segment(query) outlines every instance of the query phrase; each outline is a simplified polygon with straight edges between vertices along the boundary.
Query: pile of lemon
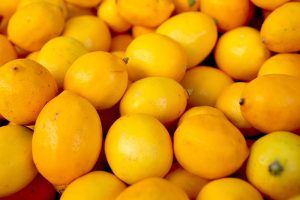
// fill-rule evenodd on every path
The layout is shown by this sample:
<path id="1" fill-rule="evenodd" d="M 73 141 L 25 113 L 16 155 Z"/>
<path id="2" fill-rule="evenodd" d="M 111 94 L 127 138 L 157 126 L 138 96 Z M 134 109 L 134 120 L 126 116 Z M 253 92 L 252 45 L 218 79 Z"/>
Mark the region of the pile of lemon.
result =
<path id="1" fill-rule="evenodd" d="M 300 200 L 300 0 L 76 0 L 0 0 L 0 200 L 230 200 Z"/>

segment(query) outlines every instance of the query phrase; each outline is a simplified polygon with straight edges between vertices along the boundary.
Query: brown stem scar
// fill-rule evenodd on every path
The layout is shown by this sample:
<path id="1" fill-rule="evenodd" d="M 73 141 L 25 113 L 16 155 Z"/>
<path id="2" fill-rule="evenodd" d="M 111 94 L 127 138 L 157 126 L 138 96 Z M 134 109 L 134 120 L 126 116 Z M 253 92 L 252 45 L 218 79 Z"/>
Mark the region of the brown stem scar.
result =
<path id="1" fill-rule="evenodd" d="M 124 57 L 123 59 L 122 57 L 123 62 L 126 64 L 128 64 L 129 58 L 128 57 Z"/>
<path id="2" fill-rule="evenodd" d="M 239 101 L 239 103 L 241 106 L 244 105 L 245 101 L 244 97 L 243 99 L 242 97 Z"/>

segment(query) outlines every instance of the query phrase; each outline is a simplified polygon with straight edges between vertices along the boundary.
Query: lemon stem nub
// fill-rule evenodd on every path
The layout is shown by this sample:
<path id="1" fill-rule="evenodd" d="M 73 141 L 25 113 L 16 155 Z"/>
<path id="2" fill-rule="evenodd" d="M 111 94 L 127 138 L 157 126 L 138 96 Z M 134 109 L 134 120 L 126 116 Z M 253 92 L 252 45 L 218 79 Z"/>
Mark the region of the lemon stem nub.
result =
<path id="1" fill-rule="evenodd" d="M 190 7 L 194 6 L 196 2 L 196 0 L 188 0 L 189 4 Z"/>
<path id="2" fill-rule="evenodd" d="M 123 59 L 122 57 L 123 62 L 126 64 L 128 64 L 129 58 L 128 57 L 124 57 Z"/>
<path id="3" fill-rule="evenodd" d="M 283 171 L 283 167 L 279 161 L 277 160 L 274 161 L 274 162 L 270 164 L 268 169 L 271 174 L 272 175 L 276 175 L 274 176 L 280 175 Z"/>
<path id="4" fill-rule="evenodd" d="M 241 106 L 244 105 L 245 101 L 244 97 L 243 99 L 242 97 L 239 101 L 239 103 Z"/>

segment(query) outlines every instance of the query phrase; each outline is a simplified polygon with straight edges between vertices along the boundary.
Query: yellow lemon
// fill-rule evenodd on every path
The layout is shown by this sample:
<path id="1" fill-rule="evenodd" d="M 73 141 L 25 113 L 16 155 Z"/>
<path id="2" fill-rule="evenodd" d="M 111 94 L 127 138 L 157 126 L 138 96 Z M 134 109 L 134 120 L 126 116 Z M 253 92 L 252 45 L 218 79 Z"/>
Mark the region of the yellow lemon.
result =
<path id="1" fill-rule="evenodd" d="M 184 191 L 171 182 L 161 178 L 147 178 L 131 186 L 126 189 L 118 196 L 116 200 L 176 200 L 189 200 L 188 196 L 184 192 Z"/>
<path id="2" fill-rule="evenodd" d="M 63 193 L 60 200 L 92 200 L 102 199 L 109 200 L 115 200 L 118 195 L 126 188 L 126 185 L 123 183 L 116 177 L 112 174 L 102 171 L 93 171 L 77 179 L 70 184 Z"/>
<path id="3" fill-rule="evenodd" d="M 139 25 L 149 27 L 155 27 L 157 26 L 167 19 L 171 14 L 174 9 L 174 5 L 172 1 L 173 0 L 159 0 L 161 1 L 153 0 L 142 0 L 144 1 L 136 0 L 118 0 L 117 3 L 117 8 L 120 14 L 125 20 L 134 25 Z"/>
<path id="4" fill-rule="evenodd" d="M 120 111 L 121 115 L 124 115 L 132 113 L 136 113 L 147 114 L 152 116 L 158 119 L 161 123 L 167 124 L 173 122 L 180 117 L 185 110 L 187 102 L 187 93 L 183 87 L 179 83 L 172 79 L 163 77 L 149 77 L 133 82 L 124 95 L 120 103 Z"/>
<path id="5" fill-rule="evenodd" d="M 206 114 L 213 115 L 226 118 L 222 111 L 214 107 L 208 106 L 196 106 L 191 108 L 184 113 L 179 120 L 178 125 L 180 125 L 184 120 L 188 119 L 193 116 L 198 115 Z"/>
<path id="6" fill-rule="evenodd" d="M 197 66 L 197 67 L 189 69 L 186 73 L 184 77 L 181 82 L 182 86 L 188 91 L 189 95 L 188 104 L 192 106 L 215 106 L 217 99 L 223 90 L 225 88 L 233 83 L 233 80 L 226 74 L 220 70 L 211 67 L 203 66 Z"/>
<path id="7" fill-rule="evenodd" d="M 228 118 L 235 126 L 241 129 L 248 129 L 252 127 L 249 122 L 247 122 L 243 116 L 241 111 L 239 102 L 242 96 L 242 93 L 247 84 L 248 83 L 240 82 L 236 82 L 238 83 L 234 83 L 223 90 L 223 91 L 218 98 L 216 104 L 216 108 L 220 109 Z"/>
<path id="8" fill-rule="evenodd" d="M 36 121 L 32 144 L 33 159 L 39 172 L 51 183 L 59 186 L 68 184 L 77 178 L 89 172 L 95 164 L 99 156 L 102 142 L 102 132 L 100 119 L 94 107 L 85 99 L 69 91 L 64 91 L 52 100 L 44 107 Z"/>
<path id="9" fill-rule="evenodd" d="M 104 21 L 99 18 L 95 16 L 89 15 L 82 15 L 84 16 L 80 16 L 74 17 L 68 20 L 65 27 L 63 34 L 63 36 L 68 36 L 74 38 L 83 43 L 86 48 L 91 51 L 108 51 L 110 47 L 111 41 L 111 36 L 108 28 Z"/>
<path id="10" fill-rule="evenodd" d="M 130 43 L 127 49 L 125 54 L 128 60 L 127 67 L 129 75 L 130 80 L 134 81 L 143 78 L 150 76 L 159 76 L 168 77 L 178 81 L 182 79 L 186 70 L 187 62 L 186 54 L 182 48 L 178 43 L 171 39 L 165 36 L 155 33 L 149 33 L 136 38 Z"/>
<path id="11" fill-rule="evenodd" d="M 224 177 L 230 175 L 239 169 L 248 156 L 248 148 L 245 139 L 239 130 L 225 118 L 212 115 L 204 114 L 202 115 L 197 115 L 184 120 L 177 128 L 174 135 L 174 150 L 176 158 L 183 168 L 192 173 L 201 177 L 209 179 L 215 179 Z"/>
<path id="12" fill-rule="evenodd" d="M 257 189 L 247 182 L 243 180 L 236 178 L 222 178 L 224 179 L 220 179 L 212 181 L 204 186 L 197 198 L 197 200 L 221 200 L 219 199 L 226 200 L 240 199 L 247 200 L 262 200 L 264 199 Z"/>
<path id="13" fill-rule="evenodd" d="M 40 51 L 36 51 L 34 52 L 33 52 L 27 55 L 26 58 L 32 60 L 36 62 L 38 62 L 38 56 Z"/>
<path id="14" fill-rule="evenodd" d="M 11 41 L 20 47 L 26 50 L 31 52 L 39 50 L 47 41 L 61 34 L 64 27 L 64 16 L 60 9 L 56 6 L 52 4 L 43 2 L 37 2 L 39 3 L 34 3 L 17 10 L 12 16 L 9 22 L 8 27 L 8 36 Z"/>
<path id="15" fill-rule="evenodd" d="M 58 7 L 63 13 L 65 18 L 68 16 L 68 10 L 67 12 L 66 2 L 65 4 L 64 0 L 20 0 L 19 4 L 18 5 L 17 9 L 20 9 L 26 6 L 29 6 L 34 3 L 49 3 L 54 5 Z"/>
<path id="16" fill-rule="evenodd" d="M 38 62 L 42 65 L 49 70 L 56 80 L 59 87 L 63 87 L 64 78 L 66 73 L 69 68 L 77 58 L 85 54 L 89 51 L 84 47 L 82 43 L 81 43 L 75 39 L 68 37 L 60 36 L 62 37 L 57 37 L 47 42 L 42 48 L 39 53 L 38 58 Z"/>
<path id="17" fill-rule="evenodd" d="M 300 128 L 300 117 L 299 113 L 300 105 L 300 79 L 292 76 L 279 74 L 272 74 L 258 77 L 246 85 L 242 93 L 242 96 L 240 102 L 242 114 L 247 121 L 255 128 L 264 133 L 268 133 L 274 131 L 293 131 Z"/>
<path id="18" fill-rule="evenodd" d="M 103 0 L 64 0 L 68 3 L 70 3 L 80 7 L 89 8 L 95 7 Z"/>
<path id="19" fill-rule="evenodd" d="M 257 140 L 251 148 L 250 156 L 247 165 L 247 178 L 256 188 L 273 199 L 287 199 L 300 194 L 300 136 L 289 132 L 273 132 Z"/>
<path id="20" fill-rule="evenodd" d="M 200 3 L 201 12 L 202 12 L 210 16 L 216 20 L 219 29 L 223 32 L 242 26 L 246 24 L 251 11 L 251 4 L 249 0 L 232 0 L 228 1 L 218 0 L 201 0 Z"/>
<path id="21" fill-rule="evenodd" d="M 17 55 L 15 50 L 13 46 L 4 35 L 0 34 L 0 66 L 1 66 L 9 61 L 13 60 L 17 58 Z"/>
<path id="22" fill-rule="evenodd" d="M 299 35 L 300 27 L 300 2 L 289 2 L 274 10 L 265 20 L 262 25 L 261 30 L 261 36 L 262 40 L 267 47 L 272 51 L 282 53 L 296 52 L 300 50 L 300 33 Z"/>
<path id="23" fill-rule="evenodd" d="M 134 38 L 135 38 L 142 35 L 155 32 L 156 28 L 154 28 L 142 26 L 140 26 L 136 25 L 132 27 L 132 34 Z"/>
<path id="24" fill-rule="evenodd" d="M 33 180 L 37 173 L 37 171 L 34 165 L 32 158 L 31 146 L 32 134 L 31 130 L 21 126 L 15 125 L 9 125 L 0 127 L 0 170 L 0 198 L 6 196 L 10 195 L 19 191 L 29 184 Z"/>
<path id="25" fill-rule="evenodd" d="M 195 199 L 201 190 L 209 181 L 209 180 L 202 178 L 187 171 L 178 165 L 175 165 L 174 167 L 165 178 L 179 187 L 183 190 L 184 190 L 187 195 L 188 195 L 190 199 Z"/>
<path id="26" fill-rule="evenodd" d="M 205 59 L 210 53 L 215 45 L 218 36 L 217 33 L 217 27 L 215 23 L 211 17 L 200 12 L 187 12 L 175 16 L 169 19 L 159 26 L 156 32 L 167 36 L 173 39 L 182 45 L 187 54 L 188 60 L 188 67 L 194 67 Z"/>
<path id="27" fill-rule="evenodd" d="M 1 0 L 0 9 L 0 16 L 4 16 L 8 17 L 12 15 L 15 11 L 17 9 L 18 3 L 21 1 L 19 0 Z"/>
<path id="28" fill-rule="evenodd" d="M 284 4 L 290 1 L 291 0 L 251 0 L 252 3 L 256 5 L 256 6 L 267 10 L 271 10 L 271 11 Z"/>
<path id="29" fill-rule="evenodd" d="M 106 137 L 105 144 L 105 152 L 109 165 L 116 176 L 128 184 L 132 184 L 145 178 L 152 177 L 162 177 L 166 175 L 171 168 L 173 157 L 172 142 L 169 134 L 165 127 L 155 118 L 147 115 L 139 114 L 131 114 L 119 118 L 110 128 Z"/>
<path id="30" fill-rule="evenodd" d="M 293 54 L 277 54 L 265 61 L 261 67 L 259 71 L 258 76 L 260 76 L 268 74 L 284 74 L 299 77 L 300 79 L 300 55 L 295 53 Z"/>
<path id="31" fill-rule="evenodd" d="M 98 109 L 106 109 L 111 107 L 119 101 L 123 95 L 127 87 L 128 76 L 124 62 L 120 59 L 113 55 L 109 53 L 100 51 L 96 51 L 84 55 L 78 58 L 72 65 L 67 72 L 64 83 L 64 88 L 72 91 L 86 98 Z"/>
<path id="32" fill-rule="evenodd" d="M 127 22 L 124 18 L 120 16 L 119 11 L 117 8 L 117 0 L 104 0 L 99 7 L 97 13 L 100 18 L 105 22 L 107 23 L 110 28 L 116 32 L 123 32 L 128 30 L 131 26 L 131 24 Z"/>
<path id="33" fill-rule="evenodd" d="M 127 48 L 130 43 L 132 42 L 133 38 L 131 35 L 127 34 L 120 34 L 122 35 L 118 35 L 112 38 L 111 46 L 110 51 L 126 51 Z"/>
<path id="34" fill-rule="evenodd" d="M 173 2 L 175 6 L 175 13 L 179 13 L 191 11 L 197 11 L 199 8 L 200 0 L 173 0 Z"/>
<path id="35" fill-rule="evenodd" d="M 67 15 L 68 13 L 67 19 L 69 19 L 73 17 L 84 15 L 92 15 L 94 14 L 91 8 L 86 8 L 78 6 L 75 5 L 70 3 L 66 3 L 67 11 Z"/>
<path id="36" fill-rule="evenodd" d="M 270 56 L 270 52 L 268 50 L 264 45 L 261 40 L 259 32 L 255 29 L 250 27 L 240 27 L 227 32 L 223 35 L 222 35 L 217 44 L 215 52 L 215 60 L 218 67 L 233 78 L 238 80 L 249 81 L 256 77 L 261 66 Z"/>
<path id="37" fill-rule="evenodd" d="M 34 122 L 42 109 L 47 102 L 54 98 L 57 92 L 57 85 L 54 78 L 52 76 L 49 71 L 39 64 L 34 61 L 27 59 L 16 59 L 18 60 L 13 60 L 0 67 L 0 91 L 1 95 L 0 104 L 0 113 L 8 120 L 17 124 L 29 124 Z"/>

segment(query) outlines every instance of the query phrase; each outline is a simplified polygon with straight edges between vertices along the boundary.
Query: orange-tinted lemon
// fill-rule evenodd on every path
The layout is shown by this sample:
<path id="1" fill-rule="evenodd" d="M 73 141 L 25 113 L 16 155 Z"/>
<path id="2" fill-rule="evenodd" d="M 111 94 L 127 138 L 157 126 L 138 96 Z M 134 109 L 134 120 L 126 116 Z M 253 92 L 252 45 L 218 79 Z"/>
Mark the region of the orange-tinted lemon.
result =
<path id="1" fill-rule="evenodd" d="M 188 70 L 185 75 L 181 83 L 184 88 L 188 91 L 189 95 L 188 104 L 192 106 L 215 106 L 216 101 L 219 96 L 223 90 L 225 88 L 233 83 L 233 80 L 226 74 L 220 70 L 212 67 L 200 66 L 196 67 Z"/>
<path id="2" fill-rule="evenodd" d="M 6 37 L 6 36 L 0 34 L 0 66 L 1 66 L 9 61 L 13 60 L 17 58 L 17 55 L 15 50 L 13 46 Z"/>
<path id="3" fill-rule="evenodd" d="M 131 35 L 127 34 L 120 34 L 122 35 L 118 35 L 112 38 L 111 46 L 110 51 L 126 51 L 127 48 L 130 43 L 132 42 L 133 38 Z"/>
<path id="4" fill-rule="evenodd" d="M 206 114 L 208 115 L 196 115 L 185 120 L 180 124 L 175 132 L 174 139 L 174 150 L 177 161 L 188 171 L 201 177 L 209 179 L 215 179 L 225 177 L 238 170 L 242 164 L 246 159 L 248 155 L 248 148 L 245 139 L 239 130 L 225 118 Z"/>

